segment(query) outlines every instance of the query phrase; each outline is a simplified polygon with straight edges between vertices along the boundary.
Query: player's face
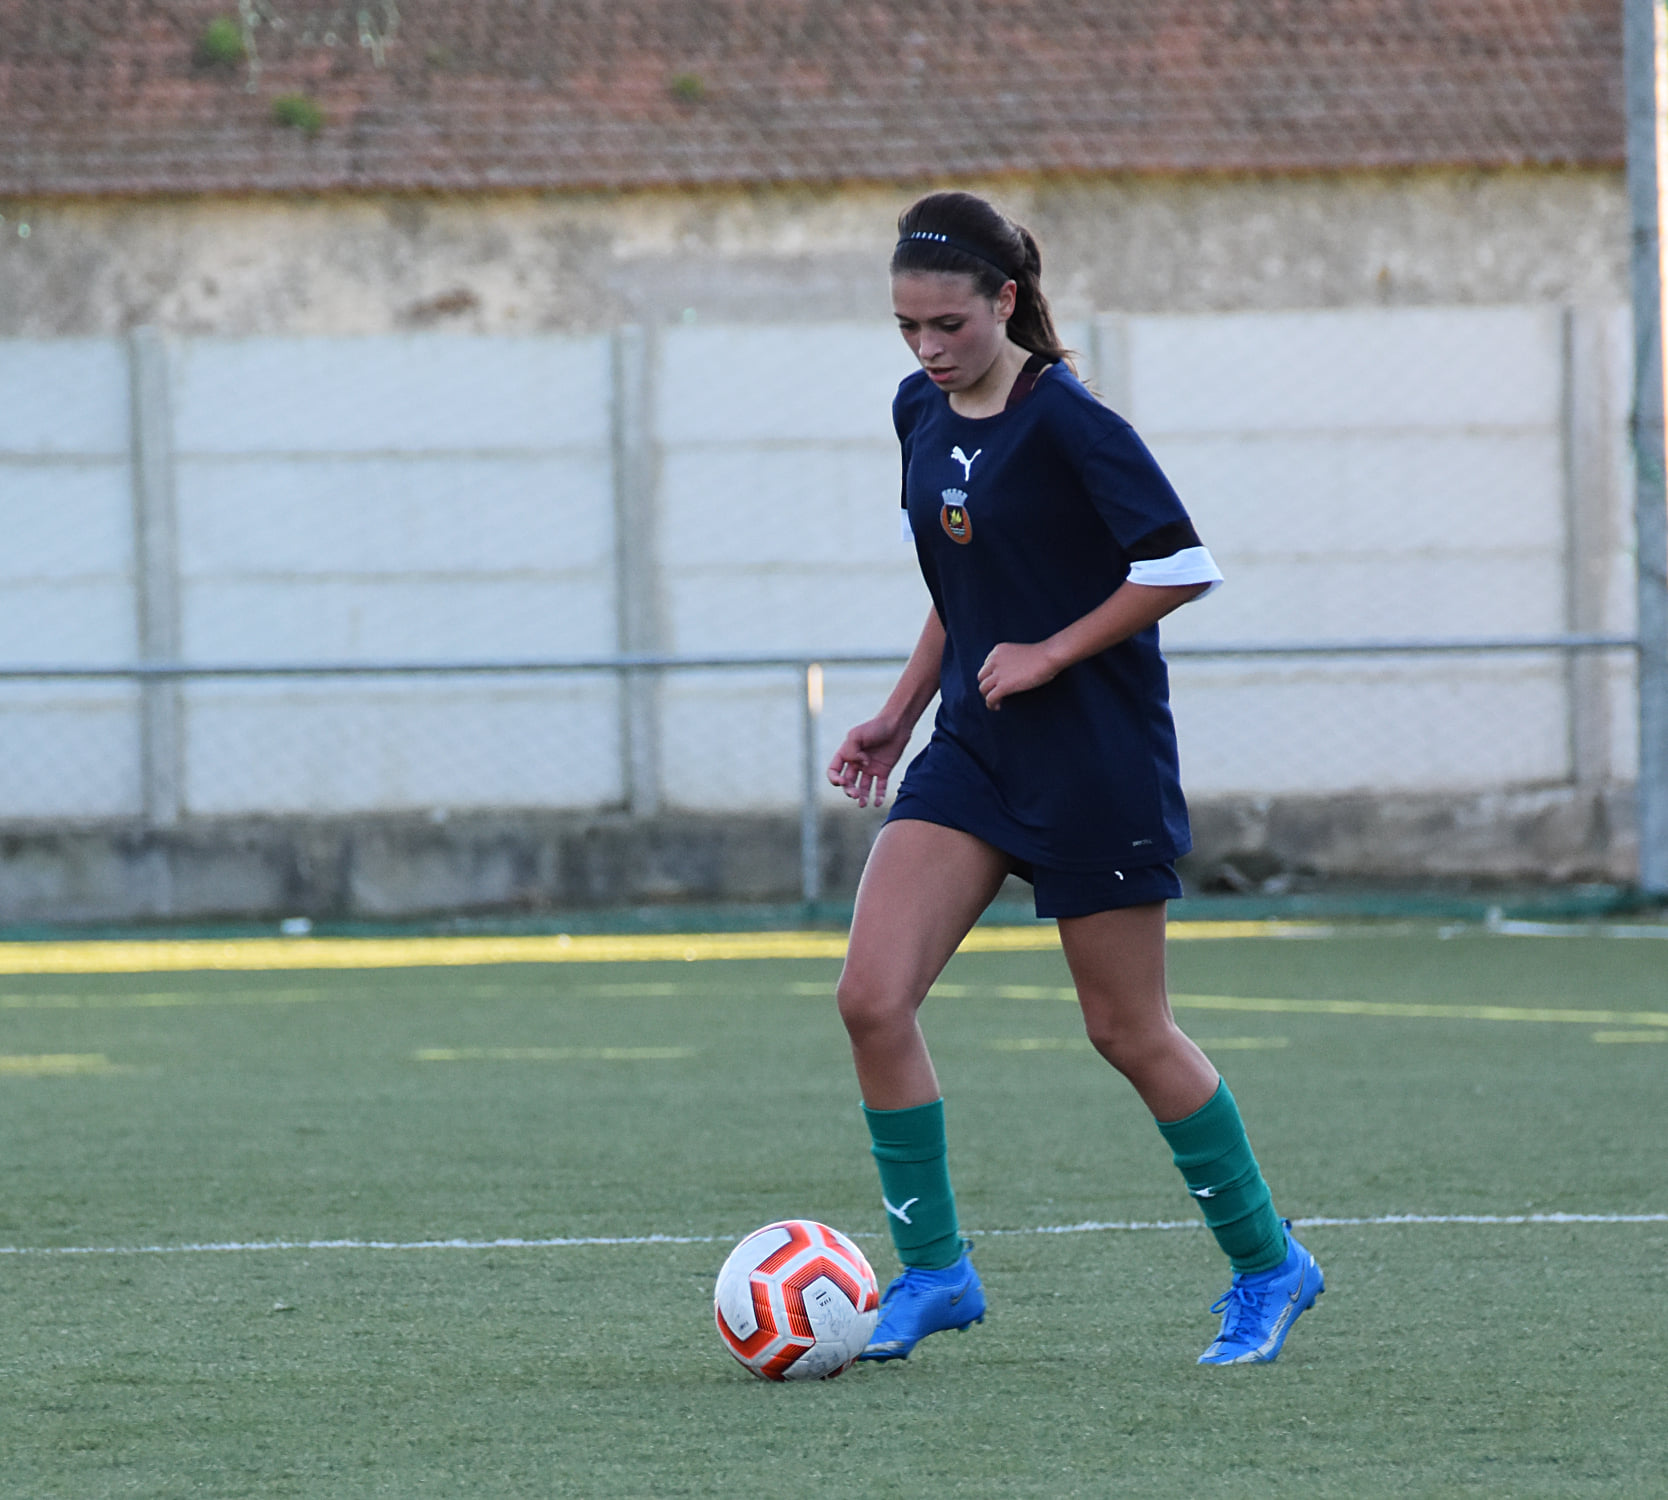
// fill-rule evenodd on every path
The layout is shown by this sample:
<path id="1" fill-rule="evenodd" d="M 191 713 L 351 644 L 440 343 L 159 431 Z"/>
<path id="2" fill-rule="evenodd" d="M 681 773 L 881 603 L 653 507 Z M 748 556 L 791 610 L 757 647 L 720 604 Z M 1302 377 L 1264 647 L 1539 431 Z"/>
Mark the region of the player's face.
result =
<path id="1" fill-rule="evenodd" d="M 1006 341 L 1006 324 L 1014 309 L 1015 284 L 1006 282 L 994 299 L 981 295 L 971 275 L 940 272 L 908 272 L 892 277 L 893 304 L 900 332 L 925 371 L 940 389 L 950 392 L 966 391 L 978 383 L 993 367 Z"/>

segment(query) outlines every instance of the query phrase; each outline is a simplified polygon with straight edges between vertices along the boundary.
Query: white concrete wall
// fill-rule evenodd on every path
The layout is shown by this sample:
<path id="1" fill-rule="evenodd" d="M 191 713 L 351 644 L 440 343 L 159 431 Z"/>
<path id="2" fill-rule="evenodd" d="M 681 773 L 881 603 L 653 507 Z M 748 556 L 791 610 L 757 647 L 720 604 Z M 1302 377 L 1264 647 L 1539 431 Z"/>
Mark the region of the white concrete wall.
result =
<path id="1" fill-rule="evenodd" d="M 1213 598 L 1177 616 L 1165 632 L 1172 643 L 1550 636 L 1571 628 L 1566 315 L 1556 308 L 1483 308 L 1129 320 L 1130 416 L 1164 462 L 1232 581 Z M 1204 792 L 1460 789 L 1562 781 L 1571 774 L 1570 706 L 1564 665 L 1550 658 L 1474 658 L 1178 667 L 1176 698 L 1192 788 Z M 1603 629 L 1625 634 L 1632 620 L 1625 452 L 1617 451 L 1582 502 L 1617 517 L 1599 609 Z M 1604 369 L 1612 449 L 1622 449 L 1628 386 L 1626 318 L 1614 312 L 1597 320 L 1609 358 Z M 1607 709 L 1632 719 L 1623 661 Z M 1632 736 L 1615 735 L 1616 774 L 1631 775 Z"/>
<path id="2" fill-rule="evenodd" d="M 676 329 L 663 336 L 654 423 L 661 447 L 660 558 L 664 590 L 665 650 L 679 654 L 909 649 L 929 603 L 911 549 L 901 543 L 897 516 L 900 470 L 889 400 L 913 362 L 895 332 L 849 324 L 807 328 Z M 790 675 L 777 672 L 752 674 L 695 673 L 668 678 L 662 689 L 665 793 L 674 804 L 700 808 L 791 803 L 801 785 L 799 689 Z M 829 726 L 869 716 L 887 691 L 885 674 L 831 675 L 825 709 Z"/>
<path id="3" fill-rule="evenodd" d="M 106 339 L 0 341 L 0 666 L 42 663 L 81 665 L 134 659 L 136 640 L 128 372 L 120 343 Z M 139 796 L 139 749 L 135 691 L 119 684 L 0 684 L 0 818 L 121 816 L 137 809 Z"/>
<path id="4" fill-rule="evenodd" d="M 654 337 L 644 387 L 619 391 L 606 337 L 201 338 L 174 342 L 169 359 L 179 641 L 192 663 L 514 659 L 610 655 L 619 641 L 618 548 L 653 588 L 659 650 L 678 655 L 909 649 L 928 605 L 910 548 L 897 537 L 898 460 L 888 405 L 910 357 L 884 325 L 673 327 Z M 1497 307 L 1110 317 L 1066 329 L 1107 399 L 1133 420 L 1171 475 L 1231 581 L 1165 627 L 1172 644 L 1562 634 L 1577 617 L 1629 629 L 1626 316 Z M 193 682 L 182 692 L 181 787 L 185 815 L 612 805 L 625 797 L 620 701 L 608 677 Z M 1561 661 L 1545 656 L 1177 662 L 1174 675 L 1187 781 L 1193 794 L 1447 790 L 1559 783 L 1574 775 L 1574 719 L 1605 721 L 1603 781 L 1631 775 L 1632 705 L 1625 661 L 1579 682 Z M 127 662 L 138 648 L 127 362 L 119 340 L 0 343 L 0 663 Z M 668 673 L 659 689 L 661 795 L 679 808 L 785 807 L 801 789 L 798 683 L 785 671 Z M 133 816 L 142 804 L 136 696 L 123 686 L 0 686 L 0 819 Z M 652 442 L 650 536 L 616 536 L 617 401 L 635 401 Z M 830 671 L 820 755 L 885 696 L 887 671 Z M 1569 384 L 1577 367 L 1604 389 L 1578 404 Z M 1575 327 L 1602 358 L 1571 363 Z M 1577 409 L 1600 441 L 1573 441 Z"/>
<path id="5" fill-rule="evenodd" d="M 191 662 L 511 660 L 613 652 L 614 590 L 607 340 L 426 338 L 195 341 L 183 345 L 173 366 L 182 655 Z M 469 680 L 360 679 L 283 684 L 195 683 L 184 694 L 184 802 L 191 812 L 337 812 L 368 809 L 593 805 L 619 798 L 617 689 L 605 678 L 549 680 L 504 677 Z"/>

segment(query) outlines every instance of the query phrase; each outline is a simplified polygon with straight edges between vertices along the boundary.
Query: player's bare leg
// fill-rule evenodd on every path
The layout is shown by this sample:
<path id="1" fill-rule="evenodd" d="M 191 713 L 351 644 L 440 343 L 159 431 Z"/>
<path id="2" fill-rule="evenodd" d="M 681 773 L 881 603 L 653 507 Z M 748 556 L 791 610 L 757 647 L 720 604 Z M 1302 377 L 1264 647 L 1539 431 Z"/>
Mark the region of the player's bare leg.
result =
<path id="1" fill-rule="evenodd" d="M 1259 1363 L 1275 1359 L 1292 1325 L 1325 1288 L 1319 1265 L 1277 1216 L 1232 1095 L 1208 1059 L 1173 1021 L 1164 980 L 1164 904 L 1157 903 L 1059 921 L 1062 939 L 1092 1043 L 1138 1090 L 1170 1147 L 1178 1169 L 1234 1270 L 1229 1291 L 1212 1308 L 1224 1315 L 1220 1331 L 1200 1359 L 1201 1364 Z"/>
<path id="2" fill-rule="evenodd" d="M 1207 1103 L 1218 1087 L 1220 1077 L 1204 1053 L 1176 1025 L 1168 1001 L 1165 980 L 1165 906 L 1162 902 L 1058 920 L 1063 948 L 1076 987 L 1090 1042 L 1103 1057 L 1130 1081 L 1156 1119 L 1167 1122 L 1189 1115 Z"/>
<path id="3" fill-rule="evenodd" d="M 840 1013 L 848 1033 L 864 1102 L 874 1110 L 906 1110 L 939 1099 L 939 1086 L 916 1015 L 927 993 L 970 928 L 995 896 L 1008 872 L 1006 857 L 974 836 L 935 824 L 907 819 L 886 824 L 872 848 L 858 892 L 845 965 L 837 990 Z"/>
<path id="4" fill-rule="evenodd" d="M 960 1233 L 949 1172 L 944 1110 L 934 1070 L 918 1024 L 918 1012 L 929 988 L 1005 878 L 1008 861 L 996 850 L 965 833 L 916 820 L 899 820 L 884 827 L 869 858 L 858 895 L 846 965 L 838 990 L 841 1013 L 851 1040 L 889 1228 L 904 1271 L 887 1287 L 878 1324 L 861 1358 L 872 1361 L 907 1358 L 923 1337 L 983 1321 L 987 1300 Z"/>

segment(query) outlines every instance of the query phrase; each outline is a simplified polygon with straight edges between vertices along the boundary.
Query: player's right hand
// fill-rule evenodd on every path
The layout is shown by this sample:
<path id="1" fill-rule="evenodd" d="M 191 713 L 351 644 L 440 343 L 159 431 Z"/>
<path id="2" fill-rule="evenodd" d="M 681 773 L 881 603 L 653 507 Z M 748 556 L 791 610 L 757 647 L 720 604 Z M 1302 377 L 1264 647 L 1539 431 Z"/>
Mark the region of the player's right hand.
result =
<path id="1" fill-rule="evenodd" d="M 882 716 L 850 728 L 827 769 L 828 780 L 861 806 L 882 806 L 890 776 L 908 744 L 909 731 Z"/>

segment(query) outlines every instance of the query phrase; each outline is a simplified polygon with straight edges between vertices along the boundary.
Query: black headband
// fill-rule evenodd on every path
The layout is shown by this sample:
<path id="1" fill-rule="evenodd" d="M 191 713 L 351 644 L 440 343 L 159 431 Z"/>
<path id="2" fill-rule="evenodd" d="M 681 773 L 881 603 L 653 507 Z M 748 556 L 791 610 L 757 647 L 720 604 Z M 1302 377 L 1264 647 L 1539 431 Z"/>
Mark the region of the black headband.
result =
<path id="1" fill-rule="evenodd" d="M 921 241 L 942 244 L 991 267 L 1000 273 L 1005 280 L 1017 280 L 1016 275 L 996 261 L 989 255 L 954 237 L 935 231 L 918 230 L 901 236 L 895 247 L 895 251 L 912 242 Z"/>

